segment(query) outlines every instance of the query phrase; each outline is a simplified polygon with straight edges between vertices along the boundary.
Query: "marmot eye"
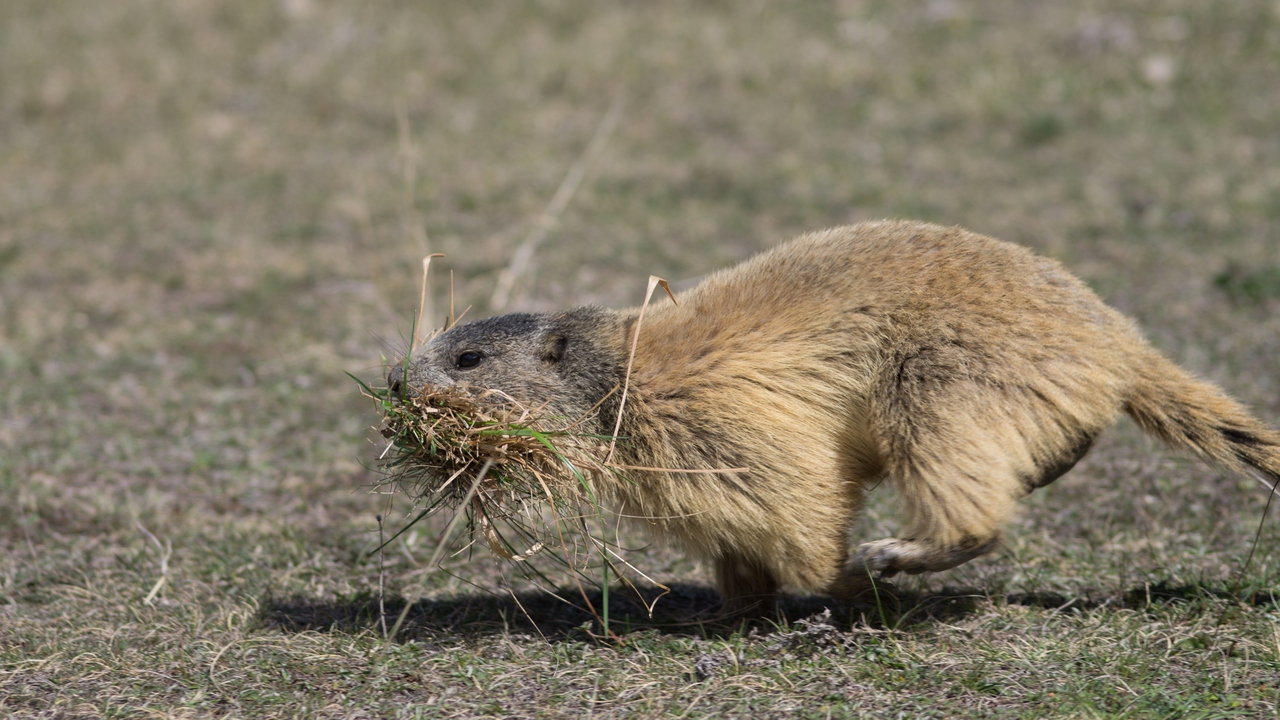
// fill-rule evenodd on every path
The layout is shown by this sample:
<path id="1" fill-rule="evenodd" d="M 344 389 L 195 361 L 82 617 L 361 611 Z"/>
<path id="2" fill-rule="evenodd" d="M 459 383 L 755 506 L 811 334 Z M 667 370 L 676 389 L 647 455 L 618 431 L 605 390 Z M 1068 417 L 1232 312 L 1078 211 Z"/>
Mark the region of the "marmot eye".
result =
<path id="1" fill-rule="evenodd" d="M 473 368 L 479 364 L 483 359 L 483 355 L 477 352 L 472 351 L 468 351 L 459 355 L 456 363 L 458 368 L 463 369 Z"/>

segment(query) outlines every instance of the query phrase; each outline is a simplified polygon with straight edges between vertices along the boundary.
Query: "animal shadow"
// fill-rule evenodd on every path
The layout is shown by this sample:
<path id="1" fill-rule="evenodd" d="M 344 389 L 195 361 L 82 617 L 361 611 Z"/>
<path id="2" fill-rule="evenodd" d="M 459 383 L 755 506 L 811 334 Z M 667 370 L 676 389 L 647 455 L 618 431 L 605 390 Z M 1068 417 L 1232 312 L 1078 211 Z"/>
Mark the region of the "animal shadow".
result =
<path id="1" fill-rule="evenodd" d="M 1199 598 L 1235 598 L 1249 605 L 1260 606 L 1277 603 L 1275 593 L 1262 593 L 1243 598 L 1222 589 L 1161 583 L 1133 588 L 1121 594 L 1068 596 L 1054 592 L 1014 593 L 994 598 L 985 591 L 952 587 L 929 593 L 898 591 L 855 603 L 814 596 L 782 596 L 776 618 L 724 618 L 717 613 L 719 598 L 714 588 L 691 584 L 672 584 L 667 593 L 658 588 L 642 588 L 640 598 L 615 589 L 609 596 L 609 632 L 618 637 L 645 631 L 700 638 L 721 637 L 744 631 L 769 633 L 818 614 L 842 633 L 857 628 L 906 628 L 924 623 L 953 621 L 969 616 L 988 600 L 1065 612 L 1085 612 L 1105 606 L 1140 608 L 1189 602 Z M 442 599 L 425 598 L 409 604 L 399 595 L 386 596 L 382 603 L 389 630 L 400 620 L 395 640 L 430 642 L 436 639 L 516 634 L 544 637 L 549 642 L 605 639 L 603 594 L 597 589 L 583 595 L 575 588 L 554 594 L 536 591 L 504 595 L 475 592 Z M 333 599 L 267 596 L 260 605 L 259 625 L 287 632 L 381 633 L 382 613 L 377 593 L 361 593 L 350 597 Z"/>

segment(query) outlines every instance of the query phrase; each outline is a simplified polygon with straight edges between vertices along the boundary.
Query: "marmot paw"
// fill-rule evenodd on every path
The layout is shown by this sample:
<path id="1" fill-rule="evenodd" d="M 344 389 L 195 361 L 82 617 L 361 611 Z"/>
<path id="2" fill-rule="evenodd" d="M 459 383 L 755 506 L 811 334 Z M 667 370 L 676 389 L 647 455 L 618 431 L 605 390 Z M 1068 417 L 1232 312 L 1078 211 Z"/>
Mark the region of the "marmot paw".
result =
<path id="1" fill-rule="evenodd" d="M 899 572 L 917 574 L 928 571 L 939 571 L 952 568 L 993 549 L 999 543 L 999 535 L 982 541 L 975 540 L 952 547 L 942 547 L 922 541 L 891 538 L 862 544 L 848 564 L 847 572 L 880 572 L 880 577 L 890 577 Z"/>

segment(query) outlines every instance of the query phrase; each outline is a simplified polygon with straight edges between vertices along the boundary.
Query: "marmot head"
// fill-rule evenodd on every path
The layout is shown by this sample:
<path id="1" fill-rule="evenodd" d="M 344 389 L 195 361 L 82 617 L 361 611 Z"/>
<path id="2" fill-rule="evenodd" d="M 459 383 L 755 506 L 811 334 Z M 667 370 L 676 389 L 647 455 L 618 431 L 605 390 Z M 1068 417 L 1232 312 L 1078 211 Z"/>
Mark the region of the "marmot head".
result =
<path id="1" fill-rule="evenodd" d="M 412 392 L 428 386 L 460 388 L 478 394 L 493 389 L 531 408 L 545 408 L 540 414 L 576 420 L 586 414 L 622 380 L 624 359 L 621 355 L 625 321 L 616 311 L 595 307 L 585 307 L 553 313 L 515 313 L 462 324 L 436 336 L 416 350 L 405 364 L 392 367 L 387 382 L 393 393 Z"/>

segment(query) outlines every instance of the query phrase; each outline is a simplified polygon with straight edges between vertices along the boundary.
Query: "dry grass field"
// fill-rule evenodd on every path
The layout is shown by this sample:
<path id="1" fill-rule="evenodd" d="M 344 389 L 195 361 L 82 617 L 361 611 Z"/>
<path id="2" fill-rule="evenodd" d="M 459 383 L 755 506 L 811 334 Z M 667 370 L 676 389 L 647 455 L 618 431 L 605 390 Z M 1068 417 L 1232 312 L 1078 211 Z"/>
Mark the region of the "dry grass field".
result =
<path id="1" fill-rule="evenodd" d="M 650 273 L 686 283 L 801 231 L 894 216 L 966 226 L 1055 256 L 1141 325 L 1162 350 L 1280 425 L 1280 5 L 1272 0 L 680 2 L 336 2 L 328 0 L 4 0 L 0 11 L 0 716 L 20 718 L 715 717 L 1094 718 L 1273 717 L 1280 705 L 1280 519 L 1267 519 L 1246 568 L 1267 497 L 1254 482 L 1170 453 L 1122 422 L 1073 472 L 1030 498 L 1000 551 L 956 570 L 904 580 L 900 604 L 870 608 L 790 596 L 783 623 L 726 628 L 707 621 L 716 599 L 704 569 L 661 547 L 633 554 L 644 571 L 672 588 L 652 618 L 614 591 L 610 641 L 589 614 L 536 589 L 481 548 L 428 565 L 442 523 L 418 526 L 386 548 L 379 573 L 377 513 L 395 530 L 409 508 L 373 494 L 377 414 L 345 371 L 372 382 L 409 342 L 423 253 L 437 251 L 435 307 L 444 306 L 450 269 L 458 305 L 487 316 L 502 271 L 531 232 L 546 232 L 505 309 L 639 303 Z M 857 535 L 882 538 L 897 527 L 890 492 L 882 487 Z M 377 619 L 380 575 L 390 616 L 409 605 L 401 631 L 387 641 Z M 585 171 L 573 194 L 552 198 L 578 162 Z M 613 132 L 586 152 L 611 107 L 619 107 Z"/>

